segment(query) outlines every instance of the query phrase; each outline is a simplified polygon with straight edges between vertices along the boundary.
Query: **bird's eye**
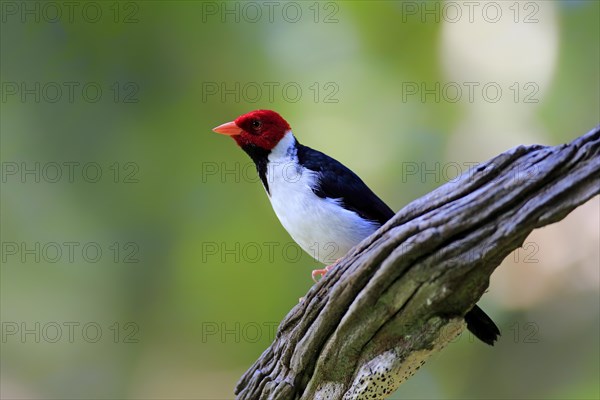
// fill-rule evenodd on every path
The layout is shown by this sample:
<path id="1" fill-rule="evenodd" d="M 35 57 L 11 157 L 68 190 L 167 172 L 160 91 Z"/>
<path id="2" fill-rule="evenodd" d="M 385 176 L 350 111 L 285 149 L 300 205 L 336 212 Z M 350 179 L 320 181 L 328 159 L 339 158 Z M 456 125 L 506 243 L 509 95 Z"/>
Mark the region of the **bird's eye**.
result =
<path id="1" fill-rule="evenodd" d="M 260 120 L 253 120 L 251 123 L 253 128 L 260 128 L 262 124 Z"/>

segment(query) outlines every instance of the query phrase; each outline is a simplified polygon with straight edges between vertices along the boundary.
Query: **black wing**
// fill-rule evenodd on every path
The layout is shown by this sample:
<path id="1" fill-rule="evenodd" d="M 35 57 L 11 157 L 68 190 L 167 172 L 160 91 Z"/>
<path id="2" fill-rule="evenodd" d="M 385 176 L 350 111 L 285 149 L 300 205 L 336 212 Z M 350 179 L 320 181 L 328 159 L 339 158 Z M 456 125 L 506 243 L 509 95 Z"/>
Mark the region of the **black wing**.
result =
<path id="1" fill-rule="evenodd" d="M 396 214 L 376 195 L 366 185 L 357 175 L 338 161 L 318 151 L 297 143 L 297 154 L 299 162 L 306 168 L 318 173 L 319 177 L 318 186 L 312 190 L 318 197 L 340 199 L 344 207 L 355 212 L 363 218 L 383 224 Z"/>

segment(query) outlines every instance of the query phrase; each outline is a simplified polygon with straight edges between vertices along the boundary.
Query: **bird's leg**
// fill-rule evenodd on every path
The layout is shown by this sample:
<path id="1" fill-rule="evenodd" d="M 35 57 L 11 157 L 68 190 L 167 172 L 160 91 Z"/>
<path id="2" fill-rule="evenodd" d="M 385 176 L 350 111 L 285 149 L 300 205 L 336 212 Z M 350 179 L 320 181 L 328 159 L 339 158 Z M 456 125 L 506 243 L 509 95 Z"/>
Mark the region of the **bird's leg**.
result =
<path id="1" fill-rule="evenodd" d="M 313 281 L 317 282 L 319 281 L 315 278 L 318 276 L 323 276 L 332 269 L 336 266 L 340 259 L 338 259 L 332 264 L 327 266 L 323 269 L 319 269 L 313 270 L 311 274 Z"/>

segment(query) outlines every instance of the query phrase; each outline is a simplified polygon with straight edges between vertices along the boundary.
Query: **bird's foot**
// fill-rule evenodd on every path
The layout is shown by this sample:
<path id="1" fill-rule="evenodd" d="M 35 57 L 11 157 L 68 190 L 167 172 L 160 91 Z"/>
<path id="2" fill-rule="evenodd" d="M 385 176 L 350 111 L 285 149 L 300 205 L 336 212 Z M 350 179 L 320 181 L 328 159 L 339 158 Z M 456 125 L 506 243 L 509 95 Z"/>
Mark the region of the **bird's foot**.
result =
<path id="1" fill-rule="evenodd" d="M 319 269 L 313 270 L 311 274 L 313 281 L 318 282 L 317 276 L 321 276 L 322 277 L 328 272 L 336 266 L 339 260 L 339 259 L 332 264 L 327 266 L 323 269 Z"/>

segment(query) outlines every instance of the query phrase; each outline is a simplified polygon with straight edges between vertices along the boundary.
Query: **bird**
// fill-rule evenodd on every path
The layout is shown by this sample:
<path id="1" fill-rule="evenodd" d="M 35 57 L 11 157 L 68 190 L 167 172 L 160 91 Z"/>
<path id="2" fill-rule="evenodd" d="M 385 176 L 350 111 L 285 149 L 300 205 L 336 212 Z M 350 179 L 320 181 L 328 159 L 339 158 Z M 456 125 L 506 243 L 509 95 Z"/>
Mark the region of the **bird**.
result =
<path id="1" fill-rule="evenodd" d="M 395 215 L 394 211 L 375 194 L 355 173 L 338 161 L 323 153 L 301 144 L 296 138 L 288 122 L 275 111 L 260 109 L 243 114 L 234 120 L 213 128 L 214 132 L 230 136 L 252 160 L 276 215 L 289 234 L 302 249 L 328 267 L 312 271 L 313 279 L 326 273 L 352 248 L 374 232 Z M 468 329 L 485 344 L 493 345 L 501 332 L 491 318 L 476 304 L 464 317 Z"/>

